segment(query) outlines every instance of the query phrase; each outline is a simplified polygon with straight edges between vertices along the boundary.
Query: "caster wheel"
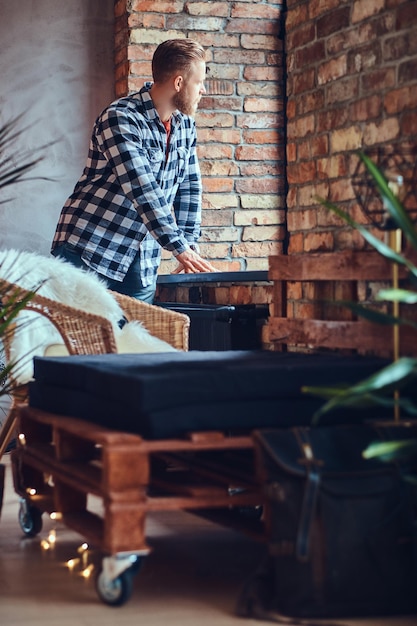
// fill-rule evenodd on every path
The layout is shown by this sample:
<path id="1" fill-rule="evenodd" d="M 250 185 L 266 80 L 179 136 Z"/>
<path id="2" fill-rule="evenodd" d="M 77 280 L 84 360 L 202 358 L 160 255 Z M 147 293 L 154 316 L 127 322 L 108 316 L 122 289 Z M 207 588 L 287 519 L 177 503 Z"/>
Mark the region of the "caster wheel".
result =
<path id="1" fill-rule="evenodd" d="M 21 503 L 20 506 L 18 515 L 19 525 L 25 536 L 29 537 L 33 537 L 40 533 L 42 529 L 42 512 L 37 508 L 33 506 L 28 505 L 25 503 Z"/>
<path id="2" fill-rule="evenodd" d="M 96 588 L 99 598 L 106 604 L 112 606 L 120 606 L 127 602 L 132 594 L 133 586 L 133 581 L 135 573 L 131 567 L 123 572 L 116 578 L 112 580 L 106 580 L 103 570 L 99 572 L 96 578 Z"/>

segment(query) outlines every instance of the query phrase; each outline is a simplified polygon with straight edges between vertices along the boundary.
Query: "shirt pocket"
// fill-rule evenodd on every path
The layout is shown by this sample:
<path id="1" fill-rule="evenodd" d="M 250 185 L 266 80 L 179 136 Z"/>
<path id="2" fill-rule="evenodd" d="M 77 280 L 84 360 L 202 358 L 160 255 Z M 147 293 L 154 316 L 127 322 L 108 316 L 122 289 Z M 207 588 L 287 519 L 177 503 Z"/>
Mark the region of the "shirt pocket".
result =
<path id="1" fill-rule="evenodd" d="M 189 157 L 189 150 L 184 147 L 178 147 L 177 150 L 176 178 L 176 183 L 181 183 L 184 179 L 186 174 Z"/>
<path id="2" fill-rule="evenodd" d="M 159 173 L 164 162 L 164 153 L 160 149 L 156 148 L 147 148 L 147 158 L 151 169 L 155 176 Z"/>

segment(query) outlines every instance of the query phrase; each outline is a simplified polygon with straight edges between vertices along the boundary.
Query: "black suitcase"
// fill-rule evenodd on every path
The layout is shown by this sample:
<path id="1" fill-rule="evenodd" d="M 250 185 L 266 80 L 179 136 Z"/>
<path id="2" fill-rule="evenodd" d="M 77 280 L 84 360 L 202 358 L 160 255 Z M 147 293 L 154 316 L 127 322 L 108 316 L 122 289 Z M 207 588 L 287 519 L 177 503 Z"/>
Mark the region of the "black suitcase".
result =
<path id="1" fill-rule="evenodd" d="M 413 613 L 417 611 L 417 568 L 416 545 L 417 487 L 407 480 L 407 474 L 415 470 L 416 459 L 402 463 L 394 462 L 387 463 L 378 459 L 366 460 L 361 454 L 372 441 L 417 438 L 417 426 L 401 426 L 380 423 L 364 425 L 266 430 L 255 432 L 257 466 L 266 499 L 265 516 L 268 544 L 268 554 L 264 562 L 242 591 L 237 611 L 242 616 L 279 621 L 284 616 L 307 618 L 325 618 Z"/>

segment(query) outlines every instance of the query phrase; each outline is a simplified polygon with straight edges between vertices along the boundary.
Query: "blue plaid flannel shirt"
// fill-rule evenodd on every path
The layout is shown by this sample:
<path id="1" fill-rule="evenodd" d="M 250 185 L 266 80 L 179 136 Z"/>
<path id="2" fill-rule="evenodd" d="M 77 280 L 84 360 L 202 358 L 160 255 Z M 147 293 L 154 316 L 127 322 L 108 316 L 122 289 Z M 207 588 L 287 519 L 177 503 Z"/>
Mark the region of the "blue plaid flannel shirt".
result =
<path id="1" fill-rule="evenodd" d="M 194 120 L 177 111 L 172 117 L 170 138 L 167 152 L 167 135 L 149 94 L 151 83 L 146 83 L 140 91 L 112 103 L 99 117 L 94 125 L 86 167 L 72 194 L 63 207 L 53 241 L 52 249 L 66 241 L 78 252 L 89 267 L 109 278 L 122 281 L 136 254 L 140 254 L 141 278 L 144 286 L 150 285 L 155 279 L 160 262 L 162 247 L 176 255 L 186 250 L 189 244 L 195 243 L 200 236 L 202 187 L 200 170 L 196 153 L 196 130 Z"/>

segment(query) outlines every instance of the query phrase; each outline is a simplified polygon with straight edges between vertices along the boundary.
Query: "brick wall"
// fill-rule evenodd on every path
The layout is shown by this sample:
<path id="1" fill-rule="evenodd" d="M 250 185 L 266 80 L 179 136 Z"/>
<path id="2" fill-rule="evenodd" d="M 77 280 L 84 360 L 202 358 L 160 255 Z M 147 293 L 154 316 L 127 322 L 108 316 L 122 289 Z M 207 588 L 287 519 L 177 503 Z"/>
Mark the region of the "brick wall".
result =
<path id="1" fill-rule="evenodd" d="M 211 260 L 219 270 L 267 270 L 269 254 L 282 252 L 286 236 L 285 213 L 286 180 L 285 171 L 284 95 L 283 2 L 260 1 L 138 0 L 116 0 L 115 5 L 116 22 L 115 45 L 116 77 L 116 94 L 120 96 L 140 89 L 145 81 L 151 79 L 151 60 L 155 47 L 168 38 L 187 37 L 197 39 L 207 49 L 208 73 L 206 84 L 207 94 L 202 100 L 196 117 L 199 144 L 198 149 L 204 185 L 203 203 L 202 254 Z M 163 272 L 169 272 L 173 266 L 170 255 L 165 255 L 161 268 Z"/>
<path id="2" fill-rule="evenodd" d="M 351 212 L 356 219 L 365 220 L 355 199 L 352 179 L 357 163 L 356 151 L 387 148 L 396 154 L 406 144 L 417 146 L 417 1 L 411 0 L 287 0 L 286 39 L 287 63 L 287 114 L 288 206 L 289 254 L 363 247 L 365 242 L 352 229 L 345 227 L 313 198 L 318 195 L 336 202 Z"/>

